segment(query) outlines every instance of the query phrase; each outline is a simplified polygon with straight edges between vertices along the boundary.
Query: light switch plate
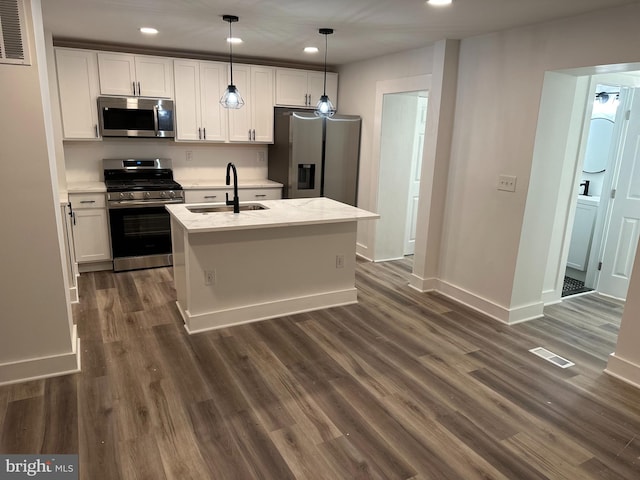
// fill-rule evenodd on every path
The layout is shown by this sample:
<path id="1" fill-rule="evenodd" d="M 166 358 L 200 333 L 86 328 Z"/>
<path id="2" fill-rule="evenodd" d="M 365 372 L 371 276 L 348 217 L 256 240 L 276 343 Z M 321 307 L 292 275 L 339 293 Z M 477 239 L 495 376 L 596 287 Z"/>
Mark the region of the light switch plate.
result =
<path id="1" fill-rule="evenodd" d="M 498 184 L 497 189 L 499 190 L 511 192 L 515 192 L 516 188 L 516 176 L 504 175 L 499 175 L 498 180 Z"/>

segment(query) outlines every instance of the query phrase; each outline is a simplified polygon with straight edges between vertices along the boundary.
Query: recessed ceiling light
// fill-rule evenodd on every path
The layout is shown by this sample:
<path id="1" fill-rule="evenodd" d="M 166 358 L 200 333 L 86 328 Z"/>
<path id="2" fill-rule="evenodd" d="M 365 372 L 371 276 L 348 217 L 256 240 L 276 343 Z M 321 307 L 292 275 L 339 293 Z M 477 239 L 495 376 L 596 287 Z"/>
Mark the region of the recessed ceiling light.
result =
<path id="1" fill-rule="evenodd" d="M 227 40 L 228 43 L 234 44 L 238 44 L 243 43 L 243 40 L 241 38 L 237 37 L 228 37 Z"/>
<path id="2" fill-rule="evenodd" d="M 452 3 L 452 0 L 428 0 L 427 3 L 431 5 L 437 6 L 448 5 Z"/>
<path id="3" fill-rule="evenodd" d="M 150 27 L 141 27 L 140 30 L 141 33 L 150 35 L 154 35 L 158 33 L 158 30 L 154 28 Z"/>
<path id="4" fill-rule="evenodd" d="M 318 53 L 319 49 L 316 47 L 305 47 L 304 50 L 305 53 Z"/>

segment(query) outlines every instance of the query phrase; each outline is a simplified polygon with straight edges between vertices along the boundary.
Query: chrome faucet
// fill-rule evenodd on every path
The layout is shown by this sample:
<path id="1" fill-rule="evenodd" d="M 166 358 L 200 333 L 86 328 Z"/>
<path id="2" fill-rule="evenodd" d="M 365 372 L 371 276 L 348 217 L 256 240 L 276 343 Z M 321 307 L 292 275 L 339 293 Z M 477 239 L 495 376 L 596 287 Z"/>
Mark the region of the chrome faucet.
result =
<path id="1" fill-rule="evenodd" d="M 236 166 L 231 162 L 227 164 L 226 173 L 226 185 L 230 185 L 230 169 L 234 170 L 233 171 L 233 175 L 234 183 L 233 182 L 234 190 L 233 195 L 233 199 L 230 202 L 228 192 L 226 194 L 226 205 L 233 205 L 233 213 L 240 213 L 239 205 L 238 188 L 237 173 Z"/>

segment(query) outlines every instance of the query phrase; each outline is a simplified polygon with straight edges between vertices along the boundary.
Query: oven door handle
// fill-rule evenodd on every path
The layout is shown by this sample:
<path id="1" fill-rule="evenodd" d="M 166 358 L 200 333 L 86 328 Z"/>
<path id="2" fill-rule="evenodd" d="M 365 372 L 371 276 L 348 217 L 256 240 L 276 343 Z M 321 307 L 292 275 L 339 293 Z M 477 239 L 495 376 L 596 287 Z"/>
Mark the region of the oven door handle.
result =
<path id="1" fill-rule="evenodd" d="M 141 201 L 133 200 L 111 201 L 107 204 L 109 209 L 115 209 L 133 207 L 155 207 L 164 205 L 169 204 L 177 204 L 184 203 L 184 199 L 166 199 L 168 200 Z"/>

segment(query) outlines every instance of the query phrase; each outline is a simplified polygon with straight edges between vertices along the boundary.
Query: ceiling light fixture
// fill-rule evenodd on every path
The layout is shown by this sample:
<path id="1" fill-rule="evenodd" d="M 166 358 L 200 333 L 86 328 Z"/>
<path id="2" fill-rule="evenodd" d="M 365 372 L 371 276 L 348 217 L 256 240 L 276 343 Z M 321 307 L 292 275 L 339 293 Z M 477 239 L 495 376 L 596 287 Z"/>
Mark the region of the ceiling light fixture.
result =
<path id="1" fill-rule="evenodd" d="M 229 42 L 229 53 L 230 75 L 230 83 L 221 98 L 220 103 L 224 108 L 233 109 L 240 109 L 245 103 L 233 82 L 233 71 L 232 48 L 233 42 Z M 238 21 L 239 17 L 231 15 L 223 15 L 223 20 L 229 23 L 229 38 L 233 38 L 231 28 L 231 24 Z"/>
<path id="2" fill-rule="evenodd" d="M 319 100 L 317 104 L 314 112 L 316 116 L 327 117 L 331 117 L 335 114 L 336 110 L 335 108 L 326 94 L 327 63 L 327 39 L 328 35 L 333 34 L 334 30 L 330 28 L 320 28 L 319 31 L 320 34 L 325 35 L 325 47 L 324 70 L 324 80 L 323 93 Z"/>
<path id="3" fill-rule="evenodd" d="M 431 5 L 438 6 L 448 5 L 452 3 L 452 0 L 428 0 L 427 3 Z"/>
<path id="4" fill-rule="evenodd" d="M 320 50 L 316 47 L 305 47 L 304 50 L 305 53 L 309 53 L 312 54 L 320 52 L 318 51 Z"/>
<path id="5" fill-rule="evenodd" d="M 154 28 L 150 27 L 142 27 L 139 29 L 141 33 L 149 35 L 154 35 L 158 33 L 158 30 Z"/>

